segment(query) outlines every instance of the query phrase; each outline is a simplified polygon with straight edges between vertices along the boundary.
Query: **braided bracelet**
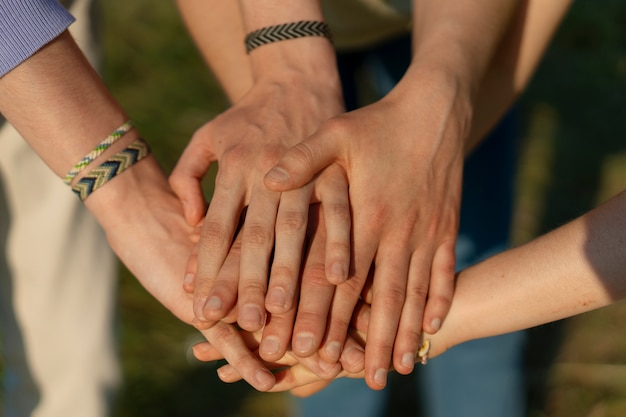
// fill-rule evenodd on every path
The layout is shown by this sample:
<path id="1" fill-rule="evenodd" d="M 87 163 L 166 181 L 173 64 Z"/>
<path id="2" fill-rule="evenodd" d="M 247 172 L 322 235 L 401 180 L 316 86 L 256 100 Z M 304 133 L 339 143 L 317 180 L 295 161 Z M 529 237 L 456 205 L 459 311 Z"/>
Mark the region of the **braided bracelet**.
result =
<path id="1" fill-rule="evenodd" d="M 122 150 L 108 159 L 100 165 L 92 170 L 82 178 L 72 187 L 72 191 L 84 202 L 93 192 L 130 167 L 150 154 L 150 149 L 148 145 L 144 140 L 140 138 L 133 142 L 126 148 Z"/>
<path id="2" fill-rule="evenodd" d="M 72 181 L 76 176 L 79 173 L 99 156 L 114 143 L 122 137 L 134 127 L 134 122 L 129 120 L 115 130 L 100 143 L 88 154 L 84 157 L 68 172 L 64 178 L 64 182 L 68 185 L 70 185 Z"/>
<path id="3" fill-rule="evenodd" d="M 318 36 L 328 38 L 332 43 L 332 37 L 330 29 L 326 23 L 319 21 L 297 21 L 299 22 L 288 23 L 265 27 L 254 31 L 248 34 L 245 39 L 246 50 L 248 54 L 254 49 L 265 44 L 286 40 L 312 36 Z"/>

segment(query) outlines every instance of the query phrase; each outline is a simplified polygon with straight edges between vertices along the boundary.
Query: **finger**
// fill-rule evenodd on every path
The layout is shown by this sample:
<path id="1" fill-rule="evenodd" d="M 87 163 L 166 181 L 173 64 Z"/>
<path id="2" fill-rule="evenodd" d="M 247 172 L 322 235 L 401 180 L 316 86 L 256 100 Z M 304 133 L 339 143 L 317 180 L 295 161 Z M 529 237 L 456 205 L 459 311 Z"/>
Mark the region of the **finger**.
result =
<path id="1" fill-rule="evenodd" d="M 424 313 L 423 328 L 427 333 L 434 334 L 439 330 L 450 309 L 454 292 L 455 284 L 455 241 L 448 241 L 438 247 L 433 260 L 427 301 Z"/>
<path id="2" fill-rule="evenodd" d="M 283 357 L 289 348 L 296 312 L 295 306 L 290 310 L 281 314 L 268 314 L 266 324 L 263 330 L 263 335 L 259 349 L 259 354 L 262 359 L 266 361 L 276 361 Z"/>
<path id="3" fill-rule="evenodd" d="M 197 253 L 197 245 L 196 245 L 186 264 L 184 277 L 183 280 L 183 290 L 189 294 L 193 294 L 194 290 L 194 285 L 195 277 L 197 269 L 198 258 Z"/>
<path id="4" fill-rule="evenodd" d="M 349 336 L 346 341 L 341 357 L 340 362 L 344 370 L 351 373 L 359 373 L 364 371 L 365 363 L 365 350 L 364 346 L 365 344 L 364 339 L 357 334 L 357 332 L 351 331 Z"/>
<path id="5" fill-rule="evenodd" d="M 206 211 L 206 206 L 202 189 L 201 183 L 212 162 L 216 160 L 216 156 L 208 145 L 199 130 L 192 138 L 180 157 L 169 178 L 169 182 L 174 192 L 182 202 L 185 218 L 190 225 L 196 225 L 202 218 Z"/>
<path id="6" fill-rule="evenodd" d="M 311 208 L 309 217 L 312 227 L 313 234 L 309 249 L 306 255 L 305 264 L 302 274 L 302 281 L 297 316 L 293 331 L 292 348 L 295 354 L 301 357 L 309 356 L 318 350 L 325 333 L 330 306 L 335 288 L 326 278 L 324 261 L 326 236 L 324 226 L 323 214 L 317 205 Z M 340 354 L 341 345 L 337 346 L 335 363 Z"/>
<path id="7" fill-rule="evenodd" d="M 276 381 L 275 377 L 268 369 L 248 348 L 240 333 L 231 325 L 219 322 L 211 328 L 201 332 L 213 346 L 214 345 L 224 356 L 224 357 L 245 380 L 256 389 L 260 391 L 267 391 L 273 387 Z"/>
<path id="8" fill-rule="evenodd" d="M 209 321 L 203 316 L 206 303 L 208 310 L 216 310 L 224 314 L 229 311 L 222 307 L 222 299 L 216 296 L 209 298 L 209 294 L 231 247 L 236 229 L 239 223 L 239 218 L 243 204 L 243 198 L 245 191 L 239 182 L 233 184 L 226 184 L 220 180 L 216 180 L 216 189 L 202 226 L 201 237 L 198 243 L 198 268 L 194 283 L 194 314 L 199 321 Z M 217 178 L 224 177 L 219 173 Z"/>
<path id="9" fill-rule="evenodd" d="M 204 362 L 210 362 L 225 359 L 223 354 L 211 343 L 208 340 L 194 344 L 192 347 L 192 353 L 197 360 Z M 249 351 L 253 352 L 258 348 L 260 335 L 258 333 L 240 332 L 240 336 Z"/>
<path id="10" fill-rule="evenodd" d="M 238 304 L 238 323 L 244 330 L 253 331 L 261 329 L 265 323 L 266 315 L 265 300 L 269 275 L 268 271 L 271 253 L 274 246 L 274 234 L 277 211 L 279 203 L 280 194 L 266 191 L 260 188 L 253 190 L 247 211 L 243 229 L 243 239 L 241 253 L 241 272 L 239 281 Z"/>
<path id="11" fill-rule="evenodd" d="M 331 380 L 337 377 L 342 371 L 340 364 L 331 364 L 327 370 L 318 367 L 320 360 L 316 354 L 306 358 L 299 358 L 290 353 L 288 353 L 277 361 L 269 362 L 263 362 L 268 369 L 275 370 L 279 370 L 295 366 L 301 367 L 314 376 L 316 380 Z M 218 376 L 223 382 L 230 383 L 237 382 L 243 378 L 238 372 L 235 367 L 230 364 L 226 364 L 218 369 Z M 282 372 L 276 372 L 275 375 L 278 381 Z"/>
<path id="12" fill-rule="evenodd" d="M 365 334 L 367 334 L 367 330 L 369 325 L 369 321 L 371 316 L 371 308 L 369 304 L 364 302 L 360 301 L 355 309 L 353 317 L 351 324 L 351 327 L 358 332 Z"/>
<path id="13" fill-rule="evenodd" d="M 333 165 L 324 171 L 316 183 L 321 183 L 317 186 L 320 200 L 323 208 L 327 234 L 325 262 L 327 279 L 333 284 L 337 285 L 345 281 L 348 277 L 350 262 L 350 246 L 351 214 L 348 195 L 348 183 L 343 170 L 338 165 Z"/>
<path id="14" fill-rule="evenodd" d="M 360 298 L 371 267 L 378 240 L 373 231 L 369 230 L 369 222 L 361 222 L 355 217 L 355 226 L 365 223 L 365 227 L 355 227 L 352 246 L 354 250 L 352 265 L 354 269 L 350 273 L 349 279 L 336 287 L 331 307 L 325 344 L 319 354 L 331 362 L 335 357 L 336 347 L 344 345 L 355 308 Z"/>
<path id="15" fill-rule="evenodd" d="M 311 196 L 311 187 L 307 186 L 303 188 L 281 194 L 276 224 L 275 250 L 271 270 L 270 280 L 265 305 L 268 312 L 279 314 L 283 313 L 293 308 L 296 301 L 297 291 L 301 267 L 303 250 L 307 228 L 309 212 L 309 204 Z"/>
<path id="16" fill-rule="evenodd" d="M 371 312 L 368 329 L 368 338 L 365 350 L 365 369 L 366 381 L 369 387 L 376 390 L 383 389 L 386 385 L 387 375 L 390 365 L 399 322 L 405 300 L 409 260 L 409 254 L 404 241 L 399 238 L 400 233 L 394 233 L 394 239 L 400 239 L 393 242 L 382 242 L 376 257 L 376 263 L 373 281 Z"/>
<path id="17" fill-rule="evenodd" d="M 224 320 L 235 307 L 237 300 L 240 272 L 241 249 L 242 243 L 241 233 L 239 233 L 232 245 L 224 263 L 219 271 L 212 287 L 207 296 L 208 297 L 203 309 L 203 316 L 210 321 Z"/>
<path id="18" fill-rule="evenodd" d="M 210 362 L 224 359 L 223 355 L 209 342 L 201 342 L 192 346 L 192 352 L 195 358 L 200 361 L 205 362 Z"/>
<path id="19" fill-rule="evenodd" d="M 292 389 L 290 391 L 291 395 L 293 395 L 297 397 L 302 398 L 308 397 L 320 391 L 328 386 L 332 381 L 327 381 L 323 380 L 321 381 L 313 382 L 313 383 Z"/>
<path id="20" fill-rule="evenodd" d="M 291 148 L 284 154 L 279 162 L 266 175 L 264 179 L 265 185 L 270 189 L 276 191 L 286 191 L 302 187 L 312 179 L 317 173 L 340 157 L 339 152 L 339 142 L 336 136 L 325 133 L 328 129 L 321 128 L 318 132 Z M 324 124 L 332 123 L 333 118 Z"/>
<path id="21" fill-rule="evenodd" d="M 309 384 L 320 383 L 320 378 L 304 366 L 301 364 L 297 364 L 275 374 L 277 382 L 275 386 L 269 392 L 279 392 L 292 390 L 298 387 L 309 385 Z M 336 378 L 348 377 L 349 378 L 361 378 L 363 377 L 362 373 L 358 373 L 354 374 L 343 371 L 337 375 Z"/>
<path id="22" fill-rule="evenodd" d="M 406 299 L 404 304 L 396 338 L 396 344 L 394 350 L 394 366 L 399 373 L 408 374 L 413 370 L 417 352 L 419 348 L 422 326 L 424 309 L 429 290 L 432 253 L 426 250 L 419 249 L 414 252 L 412 256 L 408 274 L 407 292 Z"/>

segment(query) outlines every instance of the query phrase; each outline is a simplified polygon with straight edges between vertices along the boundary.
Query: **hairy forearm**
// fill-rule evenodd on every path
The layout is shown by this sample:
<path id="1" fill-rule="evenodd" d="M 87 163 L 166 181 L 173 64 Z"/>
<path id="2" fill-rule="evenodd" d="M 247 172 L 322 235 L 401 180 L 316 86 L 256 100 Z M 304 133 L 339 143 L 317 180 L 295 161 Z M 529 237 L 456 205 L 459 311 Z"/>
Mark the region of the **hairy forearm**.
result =
<path id="1" fill-rule="evenodd" d="M 218 0 L 177 0 L 178 7 L 185 23 L 200 52 L 224 90 L 231 103 L 237 102 L 252 86 L 252 76 L 249 59 L 246 53 L 244 43 L 245 33 L 239 3 L 235 0 L 226 1 Z"/>
<path id="2" fill-rule="evenodd" d="M 78 161 L 114 129 L 122 124 L 126 118 L 124 111 L 110 94 L 95 71 L 89 64 L 69 34 L 65 32 L 0 79 L 0 111 L 18 130 L 40 156 L 52 169 L 57 175 L 62 176 Z"/>
<path id="3" fill-rule="evenodd" d="M 623 192 L 600 207 L 546 235 L 520 247 L 499 254 L 461 272 L 458 277 L 457 287 L 450 312 L 440 332 L 432 336 L 434 354 L 468 340 L 500 334 L 527 328 L 578 314 L 605 306 L 626 296 L 626 258 L 624 254 L 626 239 L 626 192 Z"/>

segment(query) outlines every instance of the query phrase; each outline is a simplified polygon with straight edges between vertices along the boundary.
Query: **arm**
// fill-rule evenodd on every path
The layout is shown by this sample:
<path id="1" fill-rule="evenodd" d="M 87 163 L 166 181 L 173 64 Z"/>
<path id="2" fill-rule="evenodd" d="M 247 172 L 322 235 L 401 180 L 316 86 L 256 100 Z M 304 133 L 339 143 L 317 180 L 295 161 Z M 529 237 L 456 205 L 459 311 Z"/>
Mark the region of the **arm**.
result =
<path id="1" fill-rule="evenodd" d="M 609 305 L 626 298 L 626 258 L 623 253 L 626 240 L 626 190 L 597 208 L 561 227 L 524 245 L 500 253 L 460 272 L 457 276 L 457 286 L 451 307 L 445 323 L 438 333 L 424 336 L 431 341 L 429 357 L 437 356 L 454 346 L 470 340 L 502 334 L 532 327 L 580 314 Z M 310 383 L 319 384 L 319 378 L 297 364 L 275 389 L 283 390 Z M 220 356 L 205 343 L 193 350 L 201 360 L 215 360 Z M 229 368 L 221 373 L 229 383 L 236 379 L 235 373 Z M 354 368 L 352 373 L 343 372 L 343 376 L 364 377 Z M 363 330 L 367 329 L 367 320 L 363 318 L 356 326 Z M 300 390 L 301 395 L 311 394 L 314 390 Z M 292 359 L 286 358 L 284 363 L 293 364 Z M 315 387 L 321 388 L 324 383 Z"/>
<path id="2" fill-rule="evenodd" d="M 497 122 L 515 100 L 527 86 L 553 35 L 573 0 L 556 0 L 548 2 L 540 0 L 522 0 L 516 13 L 490 64 L 479 90 L 475 103 L 475 109 L 470 136 L 466 145 L 466 151 L 471 151 Z"/>
<path id="3" fill-rule="evenodd" d="M 457 292 L 450 313 L 450 320 L 438 335 L 433 336 L 433 354 L 437 355 L 457 344 L 470 340 L 524 329 L 579 314 L 611 304 L 626 297 L 626 258 L 623 253 L 626 240 L 626 192 L 622 192 L 596 209 L 573 221 L 527 244 L 495 256 L 460 273 L 457 284 Z"/>
<path id="4" fill-rule="evenodd" d="M 224 90 L 231 103 L 236 103 L 252 86 L 252 74 L 249 59 L 245 51 L 244 41 L 245 31 L 238 1 L 182 0 L 177 0 L 177 4 L 186 26 L 207 64 Z"/>
<path id="5" fill-rule="evenodd" d="M 248 92 L 230 109 L 198 130 L 182 156 L 170 179 L 173 187 L 186 206 L 195 208 L 194 213 L 200 213 L 202 204 L 199 183 L 211 160 L 219 160 L 220 164 L 214 195 L 205 218 L 198 257 L 198 270 L 194 285 L 196 316 L 209 324 L 225 316 L 237 301 L 239 326 L 249 331 L 261 328 L 266 319 L 266 309 L 273 314 L 282 314 L 295 308 L 298 281 L 310 201 L 323 199 L 332 212 L 327 216 L 329 224 L 335 224 L 328 234 L 329 264 L 339 263 L 339 279 L 344 279 L 349 265 L 349 211 L 344 176 L 337 170 L 331 175 L 321 176 L 314 185 L 293 192 L 281 194 L 267 190 L 261 178 L 277 161 L 284 151 L 314 131 L 321 122 L 342 111 L 343 107 L 332 44 L 324 37 L 307 37 L 268 44 L 251 51 L 249 56 L 241 56 L 244 34 L 266 26 L 306 20 L 323 20 L 317 2 L 303 2 L 296 7 L 284 7 L 273 1 L 250 2 L 242 1 L 239 9 L 242 17 L 237 17 L 232 8 L 217 8 L 223 12 L 219 20 L 235 20 L 241 24 L 226 25 L 229 40 L 239 39 L 239 44 L 231 49 L 216 48 L 208 30 L 192 30 L 210 66 L 217 69 L 215 62 L 227 54 L 236 55 L 226 62 L 248 63 L 253 83 Z M 219 276 L 241 214 L 246 209 L 241 256 L 241 274 L 222 281 Z M 188 9 L 183 15 L 201 16 L 202 9 L 191 10 L 196 3 L 180 1 L 180 5 Z M 229 92 L 233 76 L 217 74 Z M 280 337 L 280 355 L 289 345 L 289 338 Z M 318 345 L 324 331 L 317 331 Z M 274 255 L 270 271 L 269 260 L 273 249 Z M 270 278 L 269 290 L 266 296 L 268 274 Z M 188 24 L 193 24 L 193 19 L 187 18 Z M 305 353 L 313 353 L 314 346 Z"/>
<path id="6" fill-rule="evenodd" d="M 411 65 L 397 86 L 384 98 L 371 105 L 328 121 L 313 135 L 289 151 L 266 177 L 266 185 L 272 190 L 283 191 L 301 186 L 330 163 L 339 163 L 348 173 L 353 218 L 354 274 L 350 278 L 351 284 L 338 286 L 333 307 L 333 317 L 328 332 L 330 341 L 342 341 L 351 315 L 371 268 L 374 263 L 372 336 L 366 350 L 366 379 L 370 387 L 380 389 L 386 385 L 385 373 L 393 356 L 394 367 L 401 373 L 409 373 L 413 368 L 412 358 L 417 350 L 420 334 L 414 323 L 423 323 L 426 330 L 435 332 L 445 318 L 453 291 L 455 243 L 458 225 L 464 149 L 469 134 L 475 96 L 490 61 L 517 4 L 514 0 L 495 2 L 484 0 L 466 3 L 423 0 L 414 3 L 414 47 Z"/>
<path id="7" fill-rule="evenodd" d="M 124 112 L 89 65 L 69 34 L 65 31 L 0 79 L 0 110 L 58 176 L 63 176 L 75 162 L 90 151 L 98 142 L 126 119 Z M 148 291 L 183 321 L 190 323 L 192 319 L 191 300 L 183 291 L 179 281 L 192 248 L 189 238 L 192 231 L 183 218 L 181 206 L 174 194 L 170 191 L 165 178 L 154 158 L 147 157 L 96 191 L 86 201 L 87 207 L 104 228 L 113 249 Z M 239 334 L 232 326 L 220 323 L 203 333 L 207 338 L 220 345 L 226 355 L 241 366 L 242 375 L 260 390 L 268 390 L 274 383 L 274 378 L 246 348 Z M 126 144 L 137 138 L 138 132 L 131 131 L 103 154 L 103 158 L 116 152 Z M 167 247 L 167 258 L 161 255 Z"/>

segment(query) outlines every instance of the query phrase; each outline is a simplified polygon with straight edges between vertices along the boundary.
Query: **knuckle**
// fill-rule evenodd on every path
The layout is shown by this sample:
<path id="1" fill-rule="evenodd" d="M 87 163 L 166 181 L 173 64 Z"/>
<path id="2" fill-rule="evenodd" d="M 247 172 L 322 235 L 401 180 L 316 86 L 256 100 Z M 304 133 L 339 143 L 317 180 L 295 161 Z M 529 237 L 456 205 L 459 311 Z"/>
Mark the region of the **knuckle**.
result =
<path id="1" fill-rule="evenodd" d="M 407 287 L 406 294 L 406 299 L 419 300 L 425 300 L 428 295 L 428 283 L 421 283 L 416 285 L 411 285 Z"/>
<path id="2" fill-rule="evenodd" d="M 331 135 L 334 137 L 345 137 L 352 132 L 352 126 L 348 118 L 343 115 L 340 115 L 326 120 L 320 130 L 323 135 Z"/>
<path id="3" fill-rule="evenodd" d="M 329 285 L 326 279 L 325 268 L 325 264 L 326 263 L 322 262 L 315 261 L 307 263 L 303 274 L 303 278 L 309 285 L 318 286 L 327 286 Z"/>
<path id="4" fill-rule="evenodd" d="M 266 290 L 266 286 L 265 281 L 262 281 L 255 279 L 251 280 L 247 280 L 242 284 L 240 288 L 240 292 L 245 295 L 248 300 L 253 299 L 259 296 L 264 297 Z M 259 304 L 263 304 L 263 299 L 259 299 Z"/>
<path id="5" fill-rule="evenodd" d="M 236 337 L 236 332 L 233 326 L 224 324 L 220 324 L 215 326 L 210 330 L 211 336 L 211 340 L 218 341 L 222 344 L 226 346 L 231 342 L 234 337 Z"/>
<path id="6" fill-rule="evenodd" d="M 298 278 L 298 273 L 295 269 L 290 266 L 281 264 L 276 264 L 276 263 L 272 265 L 271 276 L 271 280 L 274 283 L 292 282 Z"/>
<path id="7" fill-rule="evenodd" d="M 320 324 L 321 323 L 325 323 L 326 318 L 325 315 L 318 311 L 309 309 L 300 309 L 297 314 L 298 332 L 305 330 L 318 329 Z"/>
<path id="8" fill-rule="evenodd" d="M 325 208 L 325 212 L 327 211 L 329 217 L 328 221 L 332 221 L 344 223 L 351 223 L 351 213 L 349 205 L 347 201 L 343 203 L 339 203 L 327 204 L 327 207 Z"/>
<path id="9" fill-rule="evenodd" d="M 306 166 L 310 164 L 314 159 L 314 153 L 312 148 L 309 144 L 305 143 L 300 143 L 289 150 L 289 154 L 291 159 L 300 165 L 304 165 Z"/>
<path id="10" fill-rule="evenodd" d="M 271 167 L 278 162 L 283 153 L 283 151 L 280 147 L 276 146 L 268 146 L 263 147 L 263 151 L 260 157 L 260 161 L 263 167 Z"/>
<path id="11" fill-rule="evenodd" d="M 451 305 L 452 301 L 452 297 L 442 294 L 429 294 L 428 303 L 430 305 L 438 306 L 438 307 L 442 308 L 446 308 Z"/>
<path id="12" fill-rule="evenodd" d="M 345 336 L 345 330 L 350 326 L 351 316 L 336 315 L 332 315 L 329 320 L 330 324 L 329 329 L 331 329 L 328 333 L 332 332 L 338 334 L 336 335 L 341 335 Z"/>
<path id="13" fill-rule="evenodd" d="M 227 229 L 224 224 L 217 221 L 205 220 L 201 233 L 202 237 L 199 242 L 200 250 L 205 253 L 210 253 L 229 241 L 230 237 Z"/>
<path id="14" fill-rule="evenodd" d="M 259 247 L 265 246 L 272 242 L 274 237 L 273 232 L 270 228 L 266 227 L 266 225 L 258 223 L 251 223 L 244 226 L 244 244 Z"/>
<path id="15" fill-rule="evenodd" d="M 338 240 L 334 240 L 327 243 L 327 250 L 329 254 L 333 257 L 338 256 L 336 255 L 344 256 L 350 252 L 350 246 L 349 242 L 346 242 Z"/>
<path id="16" fill-rule="evenodd" d="M 280 214 L 276 227 L 277 233 L 294 234 L 300 232 L 304 230 L 307 224 L 307 217 L 305 214 L 295 210 L 289 210 Z"/>
<path id="17" fill-rule="evenodd" d="M 374 293 L 374 303 L 379 305 L 386 310 L 394 312 L 400 313 L 405 300 L 406 292 L 406 288 L 399 285 L 388 285 L 382 290 Z"/>

